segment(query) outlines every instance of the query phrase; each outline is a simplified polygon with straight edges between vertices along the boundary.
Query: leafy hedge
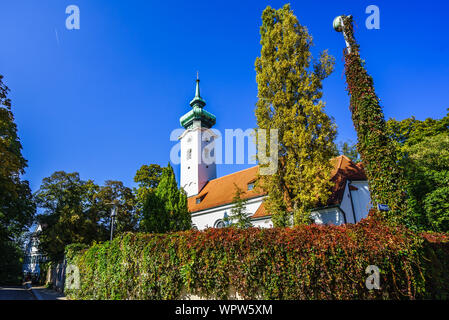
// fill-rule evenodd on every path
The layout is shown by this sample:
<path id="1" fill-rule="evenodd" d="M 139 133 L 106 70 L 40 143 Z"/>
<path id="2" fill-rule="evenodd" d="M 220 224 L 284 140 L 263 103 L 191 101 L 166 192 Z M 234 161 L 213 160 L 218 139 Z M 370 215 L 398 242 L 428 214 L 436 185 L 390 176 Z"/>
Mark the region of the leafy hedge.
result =
<path id="1" fill-rule="evenodd" d="M 109 242 L 94 245 L 87 249 L 77 246 L 68 247 L 66 253 L 68 263 L 76 264 L 80 272 L 80 290 L 65 290 L 70 299 L 179 299 L 184 292 L 210 298 L 227 299 L 231 287 L 244 299 L 390 299 L 449 298 L 448 279 L 444 272 L 449 266 L 449 236 L 432 234 L 420 235 L 401 227 L 389 227 L 377 218 L 371 216 L 355 225 L 335 226 L 306 226 L 287 228 L 237 230 L 232 228 L 181 232 L 169 234 L 125 234 Z M 364 270 L 370 265 L 376 265 L 380 270 L 380 290 L 368 290 L 365 286 L 367 275 Z"/>

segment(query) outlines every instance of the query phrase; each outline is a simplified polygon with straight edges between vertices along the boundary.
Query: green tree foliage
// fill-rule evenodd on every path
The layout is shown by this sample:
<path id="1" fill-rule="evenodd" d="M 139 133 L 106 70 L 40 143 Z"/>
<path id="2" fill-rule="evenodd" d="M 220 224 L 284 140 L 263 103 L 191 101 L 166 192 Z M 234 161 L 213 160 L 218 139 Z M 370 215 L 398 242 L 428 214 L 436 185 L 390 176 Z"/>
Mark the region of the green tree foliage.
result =
<path id="1" fill-rule="evenodd" d="M 253 226 L 249 214 L 246 209 L 247 200 L 243 198 L 245 192 L 234 183 L 235 189 L 235 193 L 233 199 L 233 206 L 231 210 L 231 215 L 224 219 L 226 223 L 231 225 L 240 229 L 245 229 Z"/>
<path id="2" fill-rule="evenodd" d="M 345 155 L 355 163 L 361 162 L 360 155 L 357 150 L 357 145 L 349 141 L 350 142 L 344 142 L 340 143 L 339 150 L 339 155 Z"/>
<path id="3" fill-rule="evenodd" d="M 187 205 L 187 196 L 183 189 L 178 188 L 173 169 L 170 164 L 165 168 L 163 168 L 158 186 L 154 189 L 150 189 L 146 197 L 142 212 L 142 220 L 140 226 L 142 231 L 146 232 L 159 233 L 186 230 L 191 228 L 191 217 Z"/>
<path id="4" fill-rule="evenodd" d="M 91 181 L 87 182 L 81 180 L 78 173 L 67 173 L 63 171 L 59 171 L 54 173 L 49 177 L 43 179 L 42 184 L 35 195 L 36 202 L 40 208 L 44 210 L 42 214 L 38 215 L 38 220 L 43 229 L 39 235 L 40 248 L 53 260 L 58 260 L 62 258 L 65 246 L 72 243 L 82 243 L 89 244 L 99 239 L 98 223 L 100 218 L 97 210 L 91 207 L 88 195 L 93 199 L 96 198 L 87 192 L 99 189 Z"/>
<path id="5" fill-rule="evenodd" d="M 109 180 L 105 181 L 105 185 L 100 187 L 97 197 L 103 206 L 102 210 L 100 210 L 101 217 L 107 221 L 110 219 L 111 208 L 115 206 L 117 209 L 117 215 L 114 224 L 115 225 L 114 230 L 119 233 L 124 232 L 137 231 L 138 223 L 138 216 L 136 210 L 136 198 L 132 190 L 124 185 L 122 181 L 113 181 Z"/>
<path id="6" fill-rule="evenodd" d="M 40 245 L 43 251 L 53 260 L 58 260 L 62 258 L 65 246 L 73 243 L 90 244 L 95 241 L 104 241 L 109 239 L 110 227 L 110 214 L 113 206 L 117 206 L 116 232 L 135 231 L 137 226 L 137 216 L 135 212 L 135 199 L 131 189 L 126 187 L 119 181 L 106 181 L 105 186 L 96 185 L 92 180 L 82 181 L 78 173 L 67 173 L 63 171 L 59 171 L 44 179 L 40 188 L 35 195 L 36 204 L 44 211 L 37 217 L 43 228 L 39 236 Z"/>
<path id="7" fill-rule="evenodd" d="M 8 274 L 15 279 L 17 275 L 9 274 L 9 271 L 17 271 L 17 268 L 9 269 L 11 265 L 15 266 L 20 265 L 19 259 L 21 254 L 17 242 L 21 235 L 31 226 L 35 212 L 35 207 L 28 181 L 21 179 L 21 175 L 24 174 L 27 162 L 22 155 L 22 147 L 17 132 L 17 127 L 14 121 L 14 116 L 11 109 L 11 101 L 7 96 L 9 89 L 3 82 L 3 76 L 0 74 L 0 258 L 0 270 L 2 270 L 0 277 L 0 282 Z"/>
<path id="8" fill-rule="evenodd" d="M 449 132 L 449 113 L 441 119 L 436 119 L 428 118 L 423 121 L 417 120 L 414 116 L 400 121 L 395 120 L 394 118 L 387 121 L 387 132 L 390 138 L 397 143 L 399 147 L 406 147 L 414 145 L 422 141 L 427 137 Z"/>
<path id="9" fill-rule="evenodd" d="M 269 176 L 260 176 L 259 183 L 269 193 L 265 203 L 270 212 L 275 226 L 285 226 L 290 224 L 290 212 L 293 212 L 295 225 L 309 222 L 310 211 L 319 201 L 326 201 L 329 194 L 329 176 L 332 168 L 329 160 L 333 156 L 335 148 L 334 141 L 336 134 L 336 127 L 332 120 L 324 111 L 325 104 L 322 100 L 322 81 L 333 71 L 334 59 L 324 50 L 315 61 L 310 50 L 313 43 L 306 27 L 302 26 L 287 4 L 278 10 L 267 7 L 262 13 L 261 40 L 261 55 L 256 60 L 255 65 L 258 88 L 258 100 L 255 111 L 258 128 L 268 130 L 279 129 L 279 159 L 277 172 Z"/>
<path id="10" fill-rule="evenodd" d="M 429 230 L 441 232 L 449 232 L 449 114 L 440 120 L 429 118 L 423 121 L 417 120 L 413 117 L 400 121 L 391 118 L 387 123 L 387 127 L 390 137 L 396 142 L 396 146 L 401 156 L 399 162 L 405 173 L 408 198 L 408 211 L 406 222 L 409 227 L 420 230 Z"/>
<path id="11" fill-rule="evenodd" d="M 347 88 L 350 95 L 350 106 L 353 121 L 357 134 L 358 140 L 357 149 L 361 156 L 369 182 L 372 200 L 374 205 L 381 204 L 387 204 L 391 210 L 385 214 L 392 221 L 399 221 L 405 215 L 406 207 L 404 188 L 403 173 L 397 163 L 397 153 L 391 140 L 387 134 L 383 111 L 376 96 L 372 77 L 367 73 L 359 52 L 359 47 L 354 37 L 352 16 L 343 17 L 344 29 L 351 51 L 345 50 L 345 69 Z"/>
<path id="12" fill-rule="evenodd" d="M 430 230 L 436 231 L 449 232 L 449 134 L 446 133 L 428 137 L 422 141 L 408 148 L 409 158 L 407 169 L 407 181 L 409 182 L 410 202 L 413 216 L 420 215 L 425 215 Z"/>
<path id="13" fill-rule="evenodd" d="M 152 191 L 157 187 L 160 181 L 162 173 L 162 169 L 159 165 L 155 164 L 148 165 L 142 165 L 140 169 L 136 173 L 134 180 L 138 185 L 138 186 L 134 191 L 136 195 L 137 205 L 139 209 L 142 209 L 148 195 Z"/>
<path id="14" fill-rule="evenodd" d="M 22 266 L 24 254 L 23 250 L 20 243 L 18 241 L 14 241 L 8 238 L 4 235 L 0 235 L 2 237 L 0 243 L 0 283 L 3 285 L 7 284 L 10 285 L 20 285 L 22 278 Z"/>

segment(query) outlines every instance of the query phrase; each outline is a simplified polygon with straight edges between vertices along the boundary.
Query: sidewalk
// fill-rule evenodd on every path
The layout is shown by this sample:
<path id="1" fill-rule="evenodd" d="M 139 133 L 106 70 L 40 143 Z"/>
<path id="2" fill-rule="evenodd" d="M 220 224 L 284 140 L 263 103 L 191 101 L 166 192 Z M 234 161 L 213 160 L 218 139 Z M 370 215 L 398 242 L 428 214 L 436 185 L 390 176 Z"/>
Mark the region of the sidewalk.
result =
<path id="1" fill-rule="evenodd" d="M 48 289 L 44 286 L 32 286 L 28 283 L 27 286 L 36 298 L 38 300 L 67 300 L 67 298 L 62 294 L 54 290 Z"/>

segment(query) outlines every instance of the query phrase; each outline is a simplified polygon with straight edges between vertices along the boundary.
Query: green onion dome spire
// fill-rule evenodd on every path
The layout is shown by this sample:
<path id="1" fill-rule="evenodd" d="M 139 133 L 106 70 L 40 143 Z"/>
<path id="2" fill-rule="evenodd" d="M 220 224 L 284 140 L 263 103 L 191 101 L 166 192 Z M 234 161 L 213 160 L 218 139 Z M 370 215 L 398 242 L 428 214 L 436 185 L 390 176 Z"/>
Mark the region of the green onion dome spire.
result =
<path id="1" fill-rule="evenodd" d="M 197 72 L 195 96 L 190 103 L 192 110 L 191 110 L 180 118 L 180 124 L 186 129 L 197 127 L 201 127 L 210 128 L 214 125 L 216 121 L 216 117 L 214 115 L 203 109 L 206 104 L 205 100 L 200 96 L 199 77 Z"/>
<path id="2" fill-rule="evenodd" d="M 200 95 L 200 91 L 199 82 L 200 82 L 198 73 L 197 71 L 196 88 L 195 95 L 194 99 L 190 102 L 190 106 L 193 107 L 196 105 L 200 106 L 201 108 L 205 106 L 206 104 L 205 100 L 202 99 Z"/>

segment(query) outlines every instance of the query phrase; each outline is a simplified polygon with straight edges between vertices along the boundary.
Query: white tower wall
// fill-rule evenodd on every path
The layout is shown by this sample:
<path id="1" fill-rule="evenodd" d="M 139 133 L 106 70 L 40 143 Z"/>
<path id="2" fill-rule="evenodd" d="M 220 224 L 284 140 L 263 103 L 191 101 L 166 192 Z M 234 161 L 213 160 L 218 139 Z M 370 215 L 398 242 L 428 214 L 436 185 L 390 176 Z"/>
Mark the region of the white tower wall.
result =
<path id="1" fill-rule="evenodd" d="M 181 187 L 183 187 L 186 192 L 188 197 L 193 196 L 198 194 L 208 181 L 216 178 L 216 169 L 214 143 L 215 135 L 211 130 L 198 126 L 191 129 L 187 129 L 180 137 L 181 145 Z"/>

